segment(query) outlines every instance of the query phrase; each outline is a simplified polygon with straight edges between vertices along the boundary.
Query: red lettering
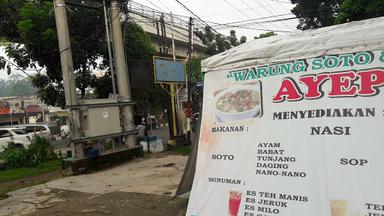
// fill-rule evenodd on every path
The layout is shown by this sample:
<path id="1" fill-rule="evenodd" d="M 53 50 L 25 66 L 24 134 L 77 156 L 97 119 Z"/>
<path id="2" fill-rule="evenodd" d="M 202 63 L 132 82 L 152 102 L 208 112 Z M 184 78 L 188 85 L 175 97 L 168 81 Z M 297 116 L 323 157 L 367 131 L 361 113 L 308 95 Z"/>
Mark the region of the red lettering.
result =
<path id="1" fill-rule="evenodd" d="M 282 83 L 278 92 L 273 98 L 273 102 L 277 103 L 285 101 L 298 101 L 304 98 L 307 99 L 316 99 L 320 98 L 324 95 L 323 84 L 328 80 L 330 80 L 330 90 L 328 93 L 328 97 L 351 97 L 360 95 L 361 96 L 374 96 L 380 93 L 380 87 L 384 86 L 384 69 L 380 68 L 381 69 L 373 69 L 366 71 L 357 71 L 359 72 L 352 71 L 332 73 L 325 73 L 317 75 L 307 75 L 300 78 L 300 82 L 306 87 L 306 91 L 298 86 L 295 80 L 291 78 L 285 78 Z"/>
<path id="2" fill-rule="evenodd" d="M 380 90 L 377 88 L 383 85 L 384 85 L 384 70 L 376 69 L 374 70 L 357 72 L 358 76 L 360 76 L 360 80 L 361 80 L 359 93 L 360 95 L 369 96 L 379 94 Z"/>
<path id="3" fill-rule="evenodd" d="M 352 71 L 351 72 L 335 73 L 330 73 L 329 76 L 331 80 L 331 90 L 329 93 L 329 97 L 340 97 L 355 96 L 357 92 L 358 88 L 357 86 L 353 86 L 353 82 L 356 78 L 356 74 Z"/>
<path id="4" fill-rule="evenodd" d="M 278 103 L 276 102 L 281 102 L 285 100 L 293 101 L 297 101 L 302 99 L 302 93 L 301 93 L 299 88 L 293 79 L 289 78 L 287 78 L 283 80 L 280 88 L 278 92 L 273 98 L 273 102 Z"/>
<path id="5" fill-rule="evenodd" d="M 306 99 L 315 99 L 323 96 L 323 92 L 321 90 L 321 84 L 323 84 L 326 80 L 328 78 L 328 74 L 322 74 L 317 76 L 313 75 L 302 77 L 301 76 L 300 81 L 306 85 L 308 90 L 307 93 L 303 94 Z"/>

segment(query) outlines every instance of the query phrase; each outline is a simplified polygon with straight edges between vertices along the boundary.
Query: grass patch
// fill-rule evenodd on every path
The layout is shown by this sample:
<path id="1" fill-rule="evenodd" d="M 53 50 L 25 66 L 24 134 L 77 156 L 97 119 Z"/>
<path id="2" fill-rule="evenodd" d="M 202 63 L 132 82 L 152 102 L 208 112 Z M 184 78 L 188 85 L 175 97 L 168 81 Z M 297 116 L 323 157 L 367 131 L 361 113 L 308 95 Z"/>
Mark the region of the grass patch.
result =
<path id="1" fill-rule="evenodd" d="M 5 187 L 0 185 L 0 200 L 8 198 L 8 197 L 7 193 L 11 190 L 7 187 Z"/>
<path id="2" fill-rule="evenodd" d="M 8 197 L 7 194 L 8 192 L 31 186 L 49 181 L 57 177 L 55 175 L 51 176 L 41 176 L 41 174 L 48 173 L 57 170 L 61 169 L 61 162 L 58 160 L 51 161 L 46 161 L 35 167 L 23 168 L 16 168 L 0 171 L 0 200 Z"/>
<path id="3" fill-rule="evenodd" d="M 18 168 L 1 171 L 0 172 L 0 183 L 13 180 L 41 174 L 60 169 L 61 163 L 59 160 L 52 160 L 54 161 L 50 161 L 44 162 L 39 165 L 35 167 L 23 168 Z"/>
<path id="4" fill-rule="evenodd" d="M 176 152 L 183 154 L 189 154 L 192 150 L 192 145 L 187 145 L 189 146 L 176 146 L 174 150 Z"/>

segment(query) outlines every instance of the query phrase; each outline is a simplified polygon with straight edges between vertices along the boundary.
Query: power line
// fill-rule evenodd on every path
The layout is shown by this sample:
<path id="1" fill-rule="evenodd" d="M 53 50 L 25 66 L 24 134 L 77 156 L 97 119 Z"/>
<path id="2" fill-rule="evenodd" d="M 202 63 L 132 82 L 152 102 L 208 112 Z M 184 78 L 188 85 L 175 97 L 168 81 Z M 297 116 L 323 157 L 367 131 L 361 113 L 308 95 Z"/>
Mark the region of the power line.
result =
<path id="1" fill-rule="evenodd" d="M 237 10 L 231 10 L 233 11 L 229 11 L 221 13 L 211 14 L 203 16 L 205 17 L 205 18 L 223 15 L 226 15 L 234 13 L 234 12 L 239 13 L 239 11 Z M 245 9 L 240 8 L 240 10 L 244 12 L 244 11 L 248 11 L 262 8 L 264 7 L 256 6 L 258 7 L 243 8 Z M 274 6 L 279 4 L 272 4 L 274 5 L 270 5 L 270 6 Z"/>
<path id="2" fill-rule="evenodd" d="M 280 3 L 293 4 L 289 1 L 286 1 L 276 0 L 268 0 L 271 1 Z"/>
<path id="3" fill-rule="evenodd" d="M 243 0 L 241 0 L 242 2 L 250 8 L 252 6 L 250 6 Z M 259 13 L 255 10 L 253 11 L 257 14 Z M 273 22 L 273 26 L 278 27 L 274 24 Z M 263 23 L 262 26 L 264 26 Z"/>
<path id="4" fill-rule="evenodd" d="M 263 31 L 286 32 L 291 32 L 291 31 L 275 29 L 267 28 L 258 28 L 250 25 L 262 25 L 266 23 L 274 23 L 284 21 L 291 19 L 296 19 L 296 17 L 292 17 L 270 20 L 270 19 L 284 16 L 288 15 L 292 15 L 291 13 L 275 15 L 266 17 L 257 18 L 253 18 L 245 20 L 232 22 L 228 23 L 221 23 L 203 20 L 198 16 L 191 10 L 186 6 L 178 0 L 175 0 L 180 4 L 190 13 L 197 18 L 196 23 L 195 21 L 196 26 L 202 25 L 197 28 L 203 28 L 206 26 L 210 27 L 215 33 L 219 34 L 224 37 L 225 36 L 212 27 L 217 25 L 220 29 L 233 28 L 239 28 L 253 30 Z M 131 2 L 135 4 L 130 5 L 131 12 L 149 19 L 155 20 L 155 14 L 164 15 L 164 19 L 170 19 L 171 14 L 163 12 L 144 6 L 141 6 L 139 3 Z M 182 18 L 187 16 L 173 15 L 175 18 L 179 18 L 180 23 L 183 30 L 188 24 L 188 22 Z M 148 12 L 146 15 L 142 13 Z M 165 24 L 170 25 L 169 22 Z"/>
<path id="5" fill-rule="evenodd" d="M 253 1 L 256 2 L 258 5 L 263 6 L 265 7 L 265 11 L 266 10 L 270 13 L 274 15 L 276 14 L 274 12 L 276 11 L 271 11 L 273 10 L 263 4 L 262 1 L 256 0 Z M 281 23 L 289 29 L 290 29 L 292 28 L 285 23 L 283 22 Z"/>
<path id="6" fill-rule="evenodd" d="M 242 26 L 228 25 L 225 26 L 230 27 L 244 28 L 254 30 L 268 31 L 283 32 L 292 32 L 290 31 L 280 30 L 276 30 L 261 28 L 254 28 Z M 225 2 L 231 6 L 236 9 L 243 14 L 249 18 L 252 19 L 250 16 L 242 11 L 234 5 L 229 2 L 230 1 L 224 0 Z M 241 0 L 244 4 L 250 8 L 252 7 L 250 6 L 243 0 Z M 266 7 L 263 5 L 261 5 L 261 7 Z M 269 23 L 269 21 L 265 21 L 268 23 Z M 275 27 L 277 27 L 276 24 Z M 264 26 L 263 23 L 262 25 Z M 272 23 L 271 21 L 270 23 Z"/>
<path id="7" fill-rule="evenodd" d="M 226 0 L 224 0 L 227 4 L 234 8 L 246 16 L 251 19 L 251 17 L 247 14 L 245 13 L 235 6 L 228 1 Z"/>
<path id="8" fill-rule="evenodd" d="M 283 10 L 284 10 L 288 9 L 284 7 L 282 3 L 288 3 L 288 2 L 280 1 L 276 0 L 272 0 L 277 2 L 278 2 L 278 3 Z M 289 4 L 290 3 L 292 2 L 289 2 Z"/>
<path id="9" fill-rule="evenodd" d="M 204 20 L 203 20 L 191 10 L 185 5 L 181 2 L 178 0 L 174 0 L 178 3 L 185 9 L 194 16 L 207 25 L 208 25 L 207 22 L 206 24 Z"/>
<path id="10" fill-rule="evenodd" d="M 178 0 L 174 0 L 178 3 L 189 12 L 194 16 L 200 21 L 204 24 L 209 27 L 218 34 L 222 36 L 224 36 L 213 28 L 209 26 L 209 24 L 198 16 L 184 4 Z"/>
<path id="11" fill-rule="evenodd" d="M 267 23 L 279 22 L 294 19 L 298 19 L 295 17 L 290 17 L 288 18 L 279 19 L 275 20 L 271 20 L 259 22 L 249 23 L 241 25 L 225 24 L 220 24 L 218 23 L 217 25 L 225 26 L 225 28 L 221 28 L 219 29 L 234 28 L 241 28 L 254 30 L 269 31 L 279 32 L 288 33 L 293 31 L 284 30 L 274 29 L 265 29 L 249 27 L 249 25 L 251 25 L 265 23 L 269 22 Z"/>
<path id="12" fill-rule="evenodd" d="M 153 2 L 149 0 L 145 0 L 148 2 L 152 5 L 160 10 L 164 10 L 162 9 L 158 6 L 153 3 Z"/>
<path id="13" fill-rule="evenodd" d="M 258 18 L 244 20 L 231 22 L 225 23 L 220 23 L 223 24 L 239 24 L 244 22 L 248 22 L 261 20 L 270 18 L 274 18 L 283 16 L 292 15 L 291 13 L 285 13 L 287 14 L 282 14 L 269 16 Z"/>
<path id="14" fill-rule="evenodd" d="M 167 7 L 161 0 L 158 0 L 162 6 L 163 5 L 167 10 L 168 8 L 168 11 L 173 11 Z"/>

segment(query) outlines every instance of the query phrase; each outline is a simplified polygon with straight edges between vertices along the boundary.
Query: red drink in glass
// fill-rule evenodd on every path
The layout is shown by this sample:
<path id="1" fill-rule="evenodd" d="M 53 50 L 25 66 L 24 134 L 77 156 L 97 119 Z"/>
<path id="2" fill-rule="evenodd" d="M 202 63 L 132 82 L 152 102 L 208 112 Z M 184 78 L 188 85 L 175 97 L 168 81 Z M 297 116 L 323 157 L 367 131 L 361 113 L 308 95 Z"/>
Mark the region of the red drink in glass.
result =
<path id="1" fill-rule="evenodd" d="M 238 214 L 239 209 L 241 201 L 242 193 L 238 191 L 230 191 L 229 194 L 229 216 L 237 216 Z"/>

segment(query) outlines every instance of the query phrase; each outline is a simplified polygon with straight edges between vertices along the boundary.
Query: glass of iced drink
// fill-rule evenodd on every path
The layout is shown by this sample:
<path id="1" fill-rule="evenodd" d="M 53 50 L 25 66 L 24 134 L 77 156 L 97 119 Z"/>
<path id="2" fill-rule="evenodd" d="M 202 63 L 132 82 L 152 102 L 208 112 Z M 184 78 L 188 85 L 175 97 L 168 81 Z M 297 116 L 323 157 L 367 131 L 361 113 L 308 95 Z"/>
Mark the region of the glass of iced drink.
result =
<path id="1" fill-rule="evenodd" d="M 241 203 L 242 193 L 239 191 L 230 191 L 229 194 L 229 216 L 237 216 L 239 211 L 240 203 Z"/>
<path id="2" fill-rule="evenodd" d="M 331 205 L 330 203 L 331 209 L 331 215 L 334 216 L 347 216 L 347 202 L 343 200 L 331 200 Z"/>

